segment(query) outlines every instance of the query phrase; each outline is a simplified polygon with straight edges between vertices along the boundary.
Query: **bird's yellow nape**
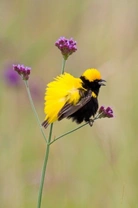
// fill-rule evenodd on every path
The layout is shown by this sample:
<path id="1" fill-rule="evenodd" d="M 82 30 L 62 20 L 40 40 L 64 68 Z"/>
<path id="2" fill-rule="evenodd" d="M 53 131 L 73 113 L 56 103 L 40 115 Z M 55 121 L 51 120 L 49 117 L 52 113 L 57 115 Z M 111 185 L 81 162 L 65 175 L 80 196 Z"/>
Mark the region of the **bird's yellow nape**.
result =
<path id="1" fill-rule="evenodd" d="M 100 80 L 101 79 L 101 75 L 99 71 L 97 69 L 91 68 L 93 69 L 88 69 L 81 75 L 85 77 L 85 79 L 90 81 L 91 82 L 95 80 Z"/>

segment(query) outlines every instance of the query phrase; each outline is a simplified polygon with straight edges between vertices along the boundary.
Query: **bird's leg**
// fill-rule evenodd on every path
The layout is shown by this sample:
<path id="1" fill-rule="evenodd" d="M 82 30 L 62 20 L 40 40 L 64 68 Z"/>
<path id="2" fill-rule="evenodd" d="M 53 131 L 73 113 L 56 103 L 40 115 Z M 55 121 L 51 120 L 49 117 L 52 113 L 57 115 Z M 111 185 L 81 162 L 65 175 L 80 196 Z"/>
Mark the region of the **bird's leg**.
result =
<path id="1" fill-rule="evenodd" d="M 94 120 L 93 119 L 89 119 L 89 121 L 88 122 L 91 127 L 93 126 Z"/>

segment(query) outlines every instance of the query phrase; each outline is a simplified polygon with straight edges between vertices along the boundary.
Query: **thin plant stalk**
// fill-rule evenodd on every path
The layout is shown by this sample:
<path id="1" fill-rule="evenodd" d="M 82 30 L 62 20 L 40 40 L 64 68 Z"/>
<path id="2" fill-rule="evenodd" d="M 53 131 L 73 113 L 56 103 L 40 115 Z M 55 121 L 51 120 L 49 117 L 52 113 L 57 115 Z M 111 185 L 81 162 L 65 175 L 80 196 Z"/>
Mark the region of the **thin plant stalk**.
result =
<path id="1" fill-rule="evenodd" d="M 40 208 L 41 207 L 42 195 L 44 183 L 46 171 L 48 161 L 50 146 L 50 142 L 52 137 L 53 123 L 50 125 L 50 128 L 48 140 L 46 147 L 45 155 L 44 160 L 43 166 L 41 179 L 39 191 L 38 200 L 38 204 L 37 208 Z"/>
<path id="2" fill-rule="evenodd" d="M 70 131 L 66 132 L 66 133 L 59 136 L 52 141 L 51 140 L 50 145 L 61 138 L 69 134 L 74 132 L 87 125 L 88 123 L 88 122 L 84 124 L 78 127 L 77 127 Z M 97 114 L 98 115 L 94 117 L 96 118 L 93 119 L 93 122 L 99 118 L 101 114 Z"/>
<path id="3" fill-rule="evenodd" d="M 50 145 L 61 138 L 65 136 L 78 130 L 88 124 L 89 123 L 86 123 L 78 127 L 73 129 L 74 130 L 69 131 L 64 134 L 63 134 L 56 138 L 52 141 L 51 140 Z"/>
<path id="4" fill-rule="evenodd" d="M 52 135 L 53 127 L 53 122 L 50 126 L 50 129 L 47 143 L 45 155 L 44 160 L 43 166 L 41 179 L 39 191 L 38 198 L 38 204 L 37 208 L 41 208 L 42 195 L 43 191 L 44 182 L 45 178 L 47 165 L 49 156 L 50 147 Z M 61 74 L 62 74 L 64 73 L 66 60 L 64 58 L 62 62 Z"/>
<path id="5" fill-rule="evenodd" d="M 62 63 L 61 74 L 63 74 L 65 69 L 66 60 L 63 58 Z"/>
<path id="6" fill-rule="evenodd" d="M 44 132 L 40 121 L 37 113 L 34 105 L 30 91 L 28 84 L 28 82 L 29 81 L 25 80 L 24 81 L 26 88 L 28 94 L 29 100 L 31 104 L 32 109 L 34 113 L 39 126 L 42 134 L 47 144 L 47 140 Z"/>

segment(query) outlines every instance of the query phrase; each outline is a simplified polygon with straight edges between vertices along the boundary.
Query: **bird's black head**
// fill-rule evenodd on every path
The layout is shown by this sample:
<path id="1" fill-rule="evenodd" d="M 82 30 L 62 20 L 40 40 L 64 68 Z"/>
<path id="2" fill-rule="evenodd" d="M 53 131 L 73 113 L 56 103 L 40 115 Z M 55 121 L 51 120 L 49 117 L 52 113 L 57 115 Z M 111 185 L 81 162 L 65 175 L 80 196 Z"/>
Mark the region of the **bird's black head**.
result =
<path id="1" fill-rule="evenodd" d="M 96 69 L 87 69 L 82 75 L 80 78 L 83 82 L 83 87 L 87 89 L 90 89 L 92 91 L 98 96 L 99 90 L 101 86 L 105 86 L 105 83 L 103 82 L 107 82 L 105 80 L 101 79 L 101 75 L 99 71 Z"/>

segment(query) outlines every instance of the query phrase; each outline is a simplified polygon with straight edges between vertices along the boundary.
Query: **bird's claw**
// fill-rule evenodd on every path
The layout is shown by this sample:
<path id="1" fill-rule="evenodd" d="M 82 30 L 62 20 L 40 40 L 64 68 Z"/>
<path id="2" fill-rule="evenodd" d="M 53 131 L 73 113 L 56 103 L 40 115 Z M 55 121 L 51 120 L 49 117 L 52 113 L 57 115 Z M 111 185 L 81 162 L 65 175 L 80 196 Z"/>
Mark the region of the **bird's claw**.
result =
<path id="1" fill-rule="evenodd" d="M 94 120 L 93 119 L 89 119 L 89 121 L 88 122 L 91 127 L 93 126 Z"/>

